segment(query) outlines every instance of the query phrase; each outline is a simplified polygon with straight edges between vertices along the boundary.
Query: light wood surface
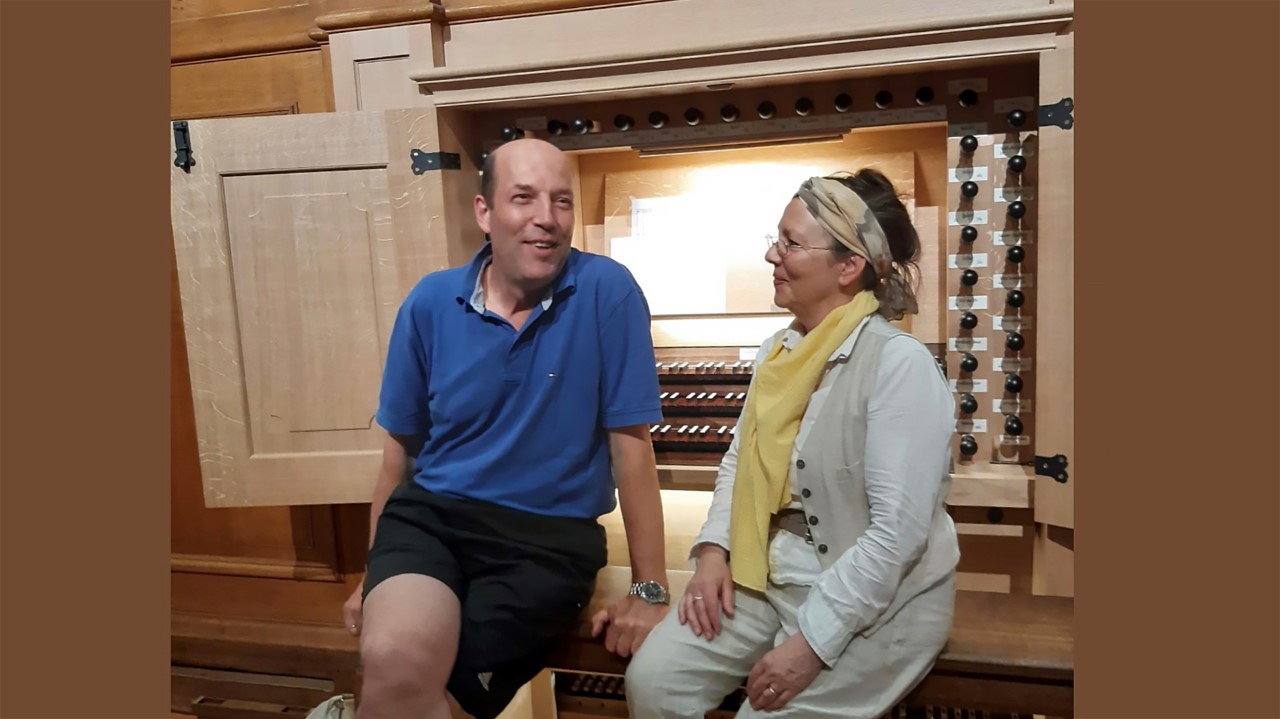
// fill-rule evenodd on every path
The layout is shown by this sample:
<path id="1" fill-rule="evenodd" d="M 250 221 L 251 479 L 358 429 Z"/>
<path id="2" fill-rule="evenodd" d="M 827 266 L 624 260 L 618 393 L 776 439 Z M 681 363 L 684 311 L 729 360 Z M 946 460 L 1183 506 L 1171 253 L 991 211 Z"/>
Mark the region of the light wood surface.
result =
<path id="1" fill-rule="evenodd" d="M 443 223 L 433 222 L 444 210 L 439 173 L 416 175 L 411 172 L 410 149 L 430 151 L 439 143 L 433 113 L 418 110 L 190 122 L 190 134 L 201 158 L 190 174 L 174 167 L 172 197 L 175 239 L 206 504 L 210 506 L 294 505 L 365 501 L 380 458 L 382 431 L 372 422 L 386 345 L 398 306 L 413 285 L 427 272 L 454 264 Z"/>

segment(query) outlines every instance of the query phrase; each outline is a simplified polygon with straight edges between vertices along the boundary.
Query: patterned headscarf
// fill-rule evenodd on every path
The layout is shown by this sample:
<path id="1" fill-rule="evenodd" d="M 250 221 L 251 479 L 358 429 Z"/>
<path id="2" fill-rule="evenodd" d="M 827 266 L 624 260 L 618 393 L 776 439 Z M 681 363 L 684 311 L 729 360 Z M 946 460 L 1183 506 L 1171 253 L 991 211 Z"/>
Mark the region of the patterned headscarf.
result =
<path id="1" fill-rule="evenodd" d="M 915 314 L 918 310 L 916 299 L 908 281 L 898 265 L 894 263 L 887 238 L 875 215 L 858 194 L 834 177 L 812 177 L 805 181 L 796 194 L 805 204 L 811 214 L 821 226 L 845 247 L 866 259 L 875 271 L 879 283 L 873 289 L 880 303 L 879 311 L 887 320 L 898 320 L 908 313 Z"/>

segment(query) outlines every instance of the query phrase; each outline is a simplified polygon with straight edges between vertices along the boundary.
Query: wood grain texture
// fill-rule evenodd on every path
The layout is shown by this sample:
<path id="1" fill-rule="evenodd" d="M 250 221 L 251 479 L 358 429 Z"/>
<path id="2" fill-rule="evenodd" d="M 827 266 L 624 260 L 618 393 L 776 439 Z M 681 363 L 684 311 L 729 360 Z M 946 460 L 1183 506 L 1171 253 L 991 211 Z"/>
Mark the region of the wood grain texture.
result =
<path id="1" fill-rule="evenodd" d="M 980 58 L 1032 57 L 1053 44 L 1053 34 L 1070 21 L 1071 7 L 1032 0 L 937 2 L 933 0 L 888 4 L 818 0 L 784 12 L 767 0 L 672 1 L 635 6 L 603 7 L 550 16 L 507 18 L 449 26 L 449 50 L 444 62 L 418 63 L 411 77 L 434 95 L 437 105 L 481 106 L 520 102 L 535 103 L 544 98 L 574 96 L 616 97 L 652 95 L 655 88 L 807 82 L 862 74 L 883 74 L 889 67 L 961 67 Z M 558 41 L 565 36 L 577 38 L 572 44 Z"/>
<path id="2" fill-rule="evenodd" d="M 333 111 L 332 85 L 326 65 L 325 53 L 318 49 L 306 52 L 234 59 L 212 63 L 177 65 L 171 68 L 170 98 L 171 118 L 187 119 L 321 113 Z"/>
<path id="3" fill-rule="evenodd" d="M 315 19 L 315 26 L 329 33 L 408 24 L 430 23 L 443 17 L 443 9 L 438 5 L 427 2 L 422 3 L 355 9 L 321 15 Z"/>
<path id="4" fill-rule="evenodd" d="M 1036 393 L 1039 418 L 1035 440 L 1036 453 L 1043 456 L 1062 454 L 1068 458 L 1068 482 L 1061 483 L 1046 475 L 1035 478 L 1036 521 L 1066 528 L 1074 528 L 1074 488 L 1081 477 L 1074 449 L 1074 327 L 1074 131 L 1051 126 L 1040 127 L 1039 234 L 1029 251 L 1038 253 L 1039 281 L 1038 296 L 1040 329 L 1037 338 L 1036 371 L 1039 377 Z M 1074 95 L 1073 68 L 1073 35 L 1059 38 L 1059 48 L 1042 55 L 1039 104 L 1049 106 Z"/>
<path id="5" fill-rule="evenodd" d="M 455 23 L 532 15 L 559 13 L 607 6 L 632 5 L 669 1 L 670 0 L 443 0 L 444 22 Z"/>
<path id="6" fill-rule="evenodd" d="M 434 113 L 423 110 L 380 113 L 323 113 L 289 117 L 190 121 L 191 142 L 203 154 L 189 174 L 174 167 L 173 217 L 205 501 L 210 506 L 312 505 L 367 501 L 380 454 L 382 430 L 374 425 L 378 379 L 394 315 L 407 292 L 425 273 L 449 265 L 440 209 L 439 173 L 411 173 L 411 150 L 432 151 L 437 144 Z"/>
<path id="7" fill-rule="evenodd" d="M 202 3 L 203 7 L 175 15 L 170 32 L 170 59 L 172 63 L 186 63 L 316 48 L 318 44 L 309 35 L 316 16 L 316 9 L 304 0 L 292 2 L 275 0 L 268 3 L 255 3 L 256 7 L 245 7 L 246 3 Z"/>

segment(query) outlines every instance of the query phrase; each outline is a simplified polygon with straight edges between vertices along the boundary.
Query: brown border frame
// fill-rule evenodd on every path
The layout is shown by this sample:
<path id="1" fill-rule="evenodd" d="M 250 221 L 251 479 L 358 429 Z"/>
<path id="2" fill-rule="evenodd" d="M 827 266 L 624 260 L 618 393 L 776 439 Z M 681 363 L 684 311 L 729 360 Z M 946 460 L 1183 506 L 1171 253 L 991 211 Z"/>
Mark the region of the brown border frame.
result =
<path id="1" fill-rule="evenodd" d="M 1078 408 L 1077 715 L 1081 717 L 1276 717 L 1280 710 L 1274 678 L 1280 674 L 1278 488 L 1276 478 L 1278 315 L 1277 166 L 1280 4 L 1269 2 L 1131 2 L 1079 0 L 1077 11 L 1077 122 Z M 3 436 L 0 517 L 1 717 L 168 717 L 167 327 L 168 21 L 163 2 L 0 2 L 0 83 L 3 87 L 3 209 L 0 213 Z"/>

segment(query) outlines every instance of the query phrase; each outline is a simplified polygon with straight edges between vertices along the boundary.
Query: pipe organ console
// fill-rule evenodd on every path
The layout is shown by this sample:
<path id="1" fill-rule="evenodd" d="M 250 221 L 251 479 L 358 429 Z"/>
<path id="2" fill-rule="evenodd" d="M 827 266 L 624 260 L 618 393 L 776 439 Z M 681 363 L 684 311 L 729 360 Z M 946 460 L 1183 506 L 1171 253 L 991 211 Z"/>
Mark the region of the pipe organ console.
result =
<path id="1" fill-rule="evenodd" d="M 610 255 L 631 269 L 650 300 L 664 420 L 649 427 L 665 489 L 710 490 L 749 390 L 754 353 L 762 340 L 791 319 L 773 305 L 763 242 L 799 182 L 810 175 L 875 166 L 895 182 L 922 238 L 918 270 L 920 312 L 901 321 L 935 356 L 957 401 L 951 505 L 954 510 L 1012 509 L 1001 522 L 964 522 L 962 587 L 1023 594 L 1032 591 L 1035 531 L 1031 519 L 1036 481 L 1059 453 L 1056 436 L 1039 445 L 1040 336 L 1047 331 L 1061 348 L 1070 308 L 1040 303 L 1043 271 L 1060 287 L 1062 266 L 1041 267 L 1041 170 L 1039 72 L 1034 63 L 1003 62 L 986 66 L 855 76 L 799 84 L 754 82 L 660 94 L 620 93 L 607 99 L 546 97 L 523 105 L 502 103 L 466 111 L 480 155 L 516 137 L 541 137 L 572 156 L 580 193 L 575 244 L 587 251 Z M 1050 406 L 1058 405 L 1065 385 L 1061 377 L 1051 384 Z"/>

